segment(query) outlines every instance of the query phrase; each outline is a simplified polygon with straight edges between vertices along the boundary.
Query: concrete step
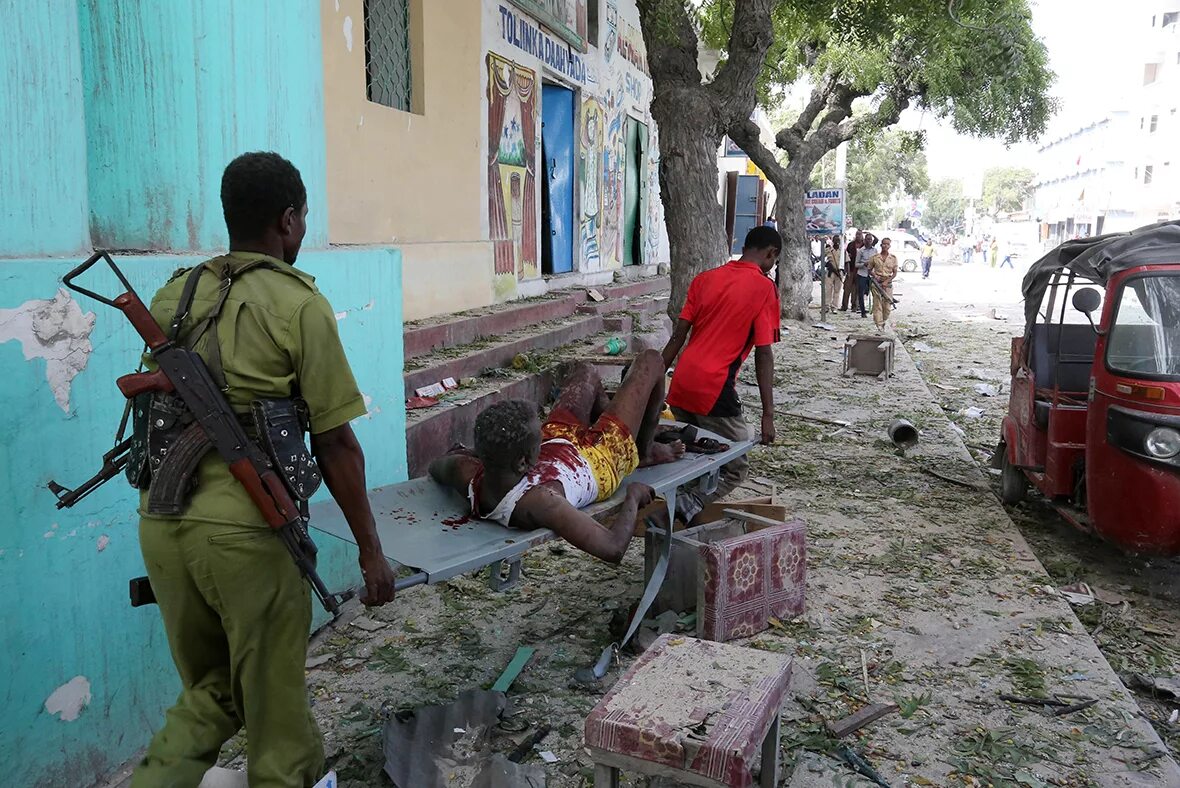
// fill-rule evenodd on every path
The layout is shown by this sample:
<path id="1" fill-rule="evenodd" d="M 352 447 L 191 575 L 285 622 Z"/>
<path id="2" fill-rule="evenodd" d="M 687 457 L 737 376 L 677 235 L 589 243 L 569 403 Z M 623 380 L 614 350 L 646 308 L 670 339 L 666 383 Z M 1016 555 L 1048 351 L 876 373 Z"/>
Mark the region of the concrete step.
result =
<path id="1" fill-rule="evenodd" d="M 416 369 L 412 362 L 407 364 L 404 380 L 407 397 L 412 395 L 416 389 L 450 378 L 459 379 L 478 375 L 483 369 L 507 367 L 517 354 L 542 352 L 580 340 L 603 331 L 603 318 L 598 315 L 571 317 L 560 323 L 520 330 L 492 340 L 490 344 L 477 344 L 470 347 L 461 346 L 418 359 Z"/>
<path id="2" fill-rule="evenodd" d="M 451 316 L 443 322 L 433 324 L 407 327 L 403 333 L 405 358 L 409 359 L 422 356 L 441 348 L 462 346 L 483 337 L 500 336 L 531 325 L 571 316 L 586 297 L 584 293 L 572 291 L 560 296 L 497 309 L 481 310 L 477 313 L 463 313 Z"/>
<path id="3" fill-rule="evenodd" d="M 633 282 L 619 283 L 597 288 L 607 299 L 631 298 L 669 291 L 670 287 L 670 281 L 668 277 L 652 277 Z"/>

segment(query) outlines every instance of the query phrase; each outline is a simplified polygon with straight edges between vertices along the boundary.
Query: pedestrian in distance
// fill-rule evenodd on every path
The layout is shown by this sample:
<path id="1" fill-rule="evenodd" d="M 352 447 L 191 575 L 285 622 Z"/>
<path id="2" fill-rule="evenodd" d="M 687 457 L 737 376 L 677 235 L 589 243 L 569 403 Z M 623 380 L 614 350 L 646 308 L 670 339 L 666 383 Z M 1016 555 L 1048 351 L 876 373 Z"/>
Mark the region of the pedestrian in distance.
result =
<path id="1" fill-rule="evenodd" d="M 843 288 L 840 311 L 847 311 L 850 300 L 854 302 L 857 285 L 856 268 L 856 261 L 859 250 L 863 246 L 864 236 L 863 231 L 857 230 L 853 240 L 848 243 L 845 249 Z"/>
<path id="2" fill-rule="evenodd" d="M 998 242 L 997 238 L 993 236 L 990 241 L 988 249 L 990 268 L 997 268 L 998 256 Z"/>
<path id="3" fill-rule="evenodd" d="M 843 252 L 840 235 L 835 235 L 832 239 L 830 246 L 826 251 L 826 292 L 829 311 L 835 311 L 838 307 L 839 296 L 843 286 Z"/>
<path id="4" fill-rule="evenodd" d="M 922 279 L 928 279 L 931 269 L 934 252 L 934 245 L 932 241 L 927 240 L 922 248 L 920 256 L 922 271 Z"/>
<path id="5" fill-rule="evenodd" d="M 857 297 L 855 309 L 860 312 L 862 318 L 868 317 L 868 299 L 870 292 L 869 269 L 869 263 L 878 253 L 877 245 L 878 241 L 871 233 L 865 233 L 862 247 L 858 250 L 856 262 Z"/>
<path id="6" fill-rule="evenodd" d="M 876 284 L 874 289 L 872 303 L 873 318 L 878 331 L 882 331 L 892 311 L 893 295 L 892 285 L 898 271 L 898 262 L 896 256 L 890 253 L 891 239 L 883 238 L 880 244 L 880 251 L 869 262 L 868 270 L 869 275 Z"/>

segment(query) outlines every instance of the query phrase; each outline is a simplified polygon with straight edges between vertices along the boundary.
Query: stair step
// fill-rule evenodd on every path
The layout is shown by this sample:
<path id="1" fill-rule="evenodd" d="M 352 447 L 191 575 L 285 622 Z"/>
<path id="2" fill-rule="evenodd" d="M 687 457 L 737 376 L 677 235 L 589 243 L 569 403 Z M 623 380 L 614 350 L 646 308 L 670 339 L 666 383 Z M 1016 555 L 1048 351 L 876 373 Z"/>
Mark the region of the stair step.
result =
<path id="1" fill-rule="evenodd" d="M 666 277 L 653 277 L 632 282 L 608 285 L 597 289 L 608 299 L 631 298 L 663 292 L 670 290 L 670 280 Z"/>
<path id="2" fill-rule="evenodd" d="M 503 335 L 524 327 L 571 316 L 585 297 L 584 293 L 574 292 L 562 296 L 477 314 L 461 315 L 442 323 L 407 328 L 403 333 L 405 358 L 409 359 L 425 355 L 440 348 L 462 346 L 482 337 Z"/>
<path id="3" fill-rule="evenodd" d="M 477 375 L 485 368 L 498 368 L 507 366 L 517 354 L 544 351 L 586 338 L 603 330 L 603 318 L 597 315 L 576 317 L 542 331 L 533 330 L 516 332 L 500 339 L 493 344 L 472 349 L 456 357 L 428 358 L 420 368 L 405 371 L 404 382 L 407 396 L 412 396 L 416 389 L 436 383 L 448 378 L 458 379 Z M 464 351 L 461 346 L 457 351 Z"/>

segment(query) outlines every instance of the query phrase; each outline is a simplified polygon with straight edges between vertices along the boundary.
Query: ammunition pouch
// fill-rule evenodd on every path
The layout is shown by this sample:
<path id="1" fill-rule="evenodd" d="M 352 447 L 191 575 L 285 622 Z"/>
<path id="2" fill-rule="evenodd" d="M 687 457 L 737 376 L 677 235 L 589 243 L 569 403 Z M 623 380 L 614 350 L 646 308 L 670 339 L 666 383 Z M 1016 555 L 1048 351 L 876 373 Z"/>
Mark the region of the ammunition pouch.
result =
<path id="1" fill-rule="evenodd" d="M 150 476 L 147 512 L 153 515 L 178 515 L 182 513 L 194 487 L 194 474 L 199 463 L 211 446 L 204 432 L 179 397 L 173 394 L 155 393 L 151 398 L 147 413 L 147 469 Z"/>
<path id="2" fill-rule="evenodd" d="M 148 468 L 148 446 L 147 442 L 148 426 L 148 412 L 152 398 L 152 393 L 142 393 L 133 398 L 131 416 L 132 434 L 125 473 L 129 484 L 135 489 L 147 489 L 150 482 L 150 472 Z"/>
<path id="3" fill-rule="evenodd" d="M 255 399 L 250 405 L 258 442 L 274 464 L 277 474 L 283 479 L 292 497 L 299 501 L 307 501 L 320 486 L 322 479 L 318 467 L 304 441 L 304 436 L 309 427 L 309 415 L 306 403 L 301 399 Z"/>

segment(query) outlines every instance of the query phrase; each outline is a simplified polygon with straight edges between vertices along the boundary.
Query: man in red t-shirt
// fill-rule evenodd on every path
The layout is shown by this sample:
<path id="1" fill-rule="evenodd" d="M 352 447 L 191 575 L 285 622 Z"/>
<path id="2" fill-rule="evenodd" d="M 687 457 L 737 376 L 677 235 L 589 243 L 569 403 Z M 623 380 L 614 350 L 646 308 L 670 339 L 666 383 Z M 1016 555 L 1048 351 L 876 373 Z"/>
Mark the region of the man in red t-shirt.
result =
<path id="1" fill-rule="evenodd" d="M 674 332 L 663 352 L 664 363 L 670 367 L 680 353 L 666 400 L 677 419 L 734 440 L 746 440 L 750 436 L 735 385 L 737 374 L 751 349 L 755 348 L 755 365 L 762 406 L 761 442 L 768 445 L 775 440 L 772 345 L 780 339 L 780 306 L 775 283 L 767 276 L 781 255 L 782 238 L 776 229 L 763 226 L 752 229 L 746 237 L 741 257 L 694 277 Z M 723 497 L 745 478 L 749 463 L 744 457 L 727 464 L 722 471 L 715 497 Z M 682 515 L 690 518 L 695 515 L 682 510 Z"/>

